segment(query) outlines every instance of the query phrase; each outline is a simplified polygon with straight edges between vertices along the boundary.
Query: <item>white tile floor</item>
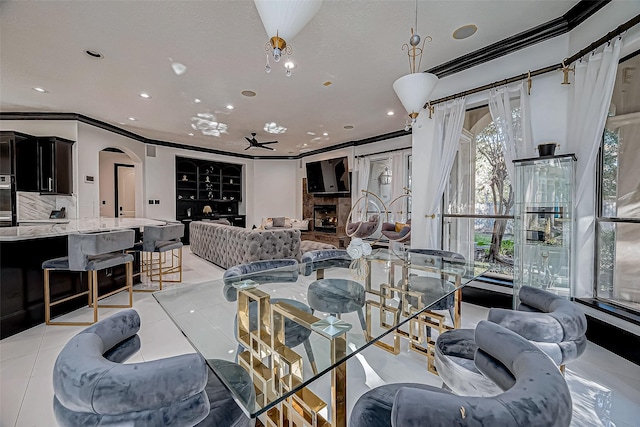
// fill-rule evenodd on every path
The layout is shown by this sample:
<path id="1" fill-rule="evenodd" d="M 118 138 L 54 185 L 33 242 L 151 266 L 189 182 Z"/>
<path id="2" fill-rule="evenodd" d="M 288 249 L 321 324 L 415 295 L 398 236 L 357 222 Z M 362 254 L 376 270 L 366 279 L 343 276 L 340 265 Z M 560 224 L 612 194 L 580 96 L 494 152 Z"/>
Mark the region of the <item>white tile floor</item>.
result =
<path id="1" fill-rule="evenodd" d="M 0 341 L 0 427 L 19 426 L 56 426 L 52 406 L 53 391 L 51 378 L 53 365 L 60 350 L 69 339 L 84 328 L 40 325 Z M 598 346 L 589 343 L 587 350 L 581 358 L 568 366 L 566 378 L 572 393 L 574 405 L 573 426 L 638 427 L 640 418 L 640 367 L 629 362 Z M 360 395 L 370 388 L 388 382 L 413 382 L 418 381 L 441 386 L 438 378 L 426 372 L 423 358 L 405 349 L 396 358 L 377 348 L 370 348 L 348 362 L 349 388 L 349 410 Z M 141 362 L 195 351 L 149 293 L 134 293 L 134 307 L 140 314 L 142 321 L 140 333 L 142 348 L 129 362 Z M 183 283 L 197 283 L 222 277 L 223 270 L 193 255 L 185 248 Z M 462 314 L 463 327 L 472 327 L 487 316 L 485 308 L 463 303 Z M 90 317 L 89 309 L 81 309 L 64 316 L 65 319 L 85 319 Z M 328 378 L 322 378 L 316 385 L 319 395 L 325 394 L 321 389 L 328 384 Z M 100 309 L 100 317 L 104 318 L 120 309 Z M 610 405 L 610 414 L 608 419 L 604 410 L 598 407 L 597 401 L 604 402 L 604 406 Z M 124 299 L 122 295 L 115 295 L 113 300 Z"/>

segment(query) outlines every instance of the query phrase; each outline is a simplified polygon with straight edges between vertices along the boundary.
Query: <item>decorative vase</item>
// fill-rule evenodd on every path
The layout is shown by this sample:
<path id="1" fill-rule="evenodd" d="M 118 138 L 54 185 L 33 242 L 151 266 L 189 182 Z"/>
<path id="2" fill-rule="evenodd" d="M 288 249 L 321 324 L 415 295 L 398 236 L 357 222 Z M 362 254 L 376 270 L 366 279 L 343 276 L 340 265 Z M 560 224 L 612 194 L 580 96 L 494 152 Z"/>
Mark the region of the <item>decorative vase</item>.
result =
<path id="1" fill-rule="evenodd" d="M 539 153 L 539 156 L 542 157 L 552 156 L 555 154 L 555 150 L 559 144 L 555 143 L 542 143 L 544 144 L 539 144 L 537 148 Z"/>

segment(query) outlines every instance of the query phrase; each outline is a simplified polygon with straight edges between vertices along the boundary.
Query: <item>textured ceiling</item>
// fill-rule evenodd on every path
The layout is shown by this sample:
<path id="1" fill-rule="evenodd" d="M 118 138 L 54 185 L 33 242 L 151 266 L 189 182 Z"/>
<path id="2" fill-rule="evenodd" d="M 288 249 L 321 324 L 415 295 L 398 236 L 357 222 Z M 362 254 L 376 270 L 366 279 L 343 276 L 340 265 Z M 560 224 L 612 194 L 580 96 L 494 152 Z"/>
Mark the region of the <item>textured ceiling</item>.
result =
<path id="1" fill-rule="evenodd" d="M 405 113 L 391 86 L 394 80 L 408 72 L 407 54 L 401 50 L 414 23 L 414 1 L 327 0 L 307 26 L 290 42 L 294 50 L 292 58 L 296 66 L 291 77 L 285 77 L 283 63 L 271 63 L 272 73 L 264 73 L 267 37 L 253 1 L 82 1 L 48 2 L 23 0 L 0 3 L 0 99 L 2 111 L 45 111 L 80 113 L 150 138 L 254 155 L 296 155 L 305 151 L 403 129 Z M 451 1 L 418 1 L 418 33 L 434 39 L 426 45 L 422 71 L 561 16 L 578 2 L 513 0 Z M 228 126 L 227 133 L 217 137 L 197 133 L 190 137 L 192 118 L 199 113 L 210 114 Z M 280 140 L 275 152 L 258 149 L 244 150 L 249 133 L 256 132 L 258 141 Z M 454 40 L 451 35 L 457 27 L 472 23 L 479 27 L 477 34 L 466 40 Z M 286 134 L 270 135 L 262 129 L 268 121 L 288 128 Z M 188 69 L 180 76 L 172 71 L 171 62 L 183 63 Z M 88 49 L 103 53 L 104 59 L 92 59 L 83 52 Z M 240 95 L 242 90 L 254 90 L 258 95 L 250 99 Z M 31 89 L 37 86 L 49 91 L 42 95 Z M 140 99 L 139 92 L 148 92 L 152 99 Z M 229 103 L 235 107 L 232 111 L 225 109 Z"/>

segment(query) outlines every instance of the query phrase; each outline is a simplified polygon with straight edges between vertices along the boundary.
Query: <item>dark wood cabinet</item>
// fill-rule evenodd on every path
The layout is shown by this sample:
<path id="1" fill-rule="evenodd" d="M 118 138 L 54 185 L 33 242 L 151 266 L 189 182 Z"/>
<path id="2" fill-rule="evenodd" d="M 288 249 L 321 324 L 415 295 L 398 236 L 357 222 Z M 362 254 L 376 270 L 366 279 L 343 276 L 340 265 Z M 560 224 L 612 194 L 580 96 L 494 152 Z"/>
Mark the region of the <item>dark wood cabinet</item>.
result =
<path id="1" fill-rule="evenodd" d="M 245 227 L 246 220 L 244 215 L 239 215 L 239 203 L 242 199 L 242 165 L 188 158 L 176 157 L 176 219 L 185 223 L 185 229 L 190 221 L 205 219 L 227 219 L 234 226 Z M 185 243 L 188 243 L 188 234 L 185 232 Z"/>
<path id="2" fill-rule="evenodd" d="M 73 178 L 72 141 L 57 137 L 33 137 L 16 143 L 16 186 L 18 191 L 38 192 L 46 194 L 61 194 L 70 195 L 73 191 Z"/>

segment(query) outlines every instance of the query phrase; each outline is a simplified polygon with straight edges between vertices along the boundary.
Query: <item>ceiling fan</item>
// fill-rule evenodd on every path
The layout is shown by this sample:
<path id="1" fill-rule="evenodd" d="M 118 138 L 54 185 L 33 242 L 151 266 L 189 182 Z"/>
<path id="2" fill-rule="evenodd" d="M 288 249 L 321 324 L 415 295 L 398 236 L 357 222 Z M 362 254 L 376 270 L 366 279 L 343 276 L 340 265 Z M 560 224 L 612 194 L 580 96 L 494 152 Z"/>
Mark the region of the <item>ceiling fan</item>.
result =
<path id="1" fill-rule="evenodd" d="M 257 133 L 251 133 L 252 137 L 251 140 L 248 136 L 244 138 L 249 142 L 249 146 L 244 149 L 247 150 L 253 147 L 257 148 L 261 148 L 270 150 L 275 151 L 275 149 L 271 147 L 270 147 L 266 145 L 278 143 L 278 141 L 262 142 L 262 143 L 257 141 L 255 137 Z"/>

